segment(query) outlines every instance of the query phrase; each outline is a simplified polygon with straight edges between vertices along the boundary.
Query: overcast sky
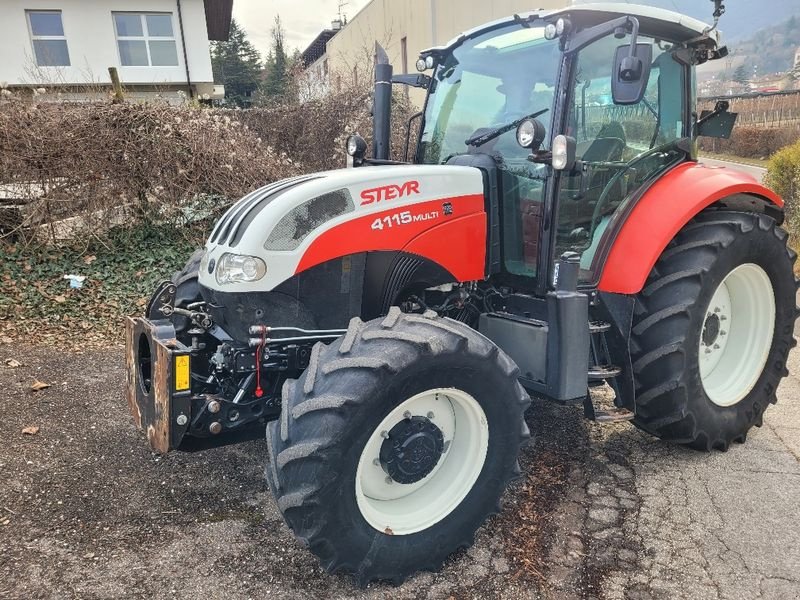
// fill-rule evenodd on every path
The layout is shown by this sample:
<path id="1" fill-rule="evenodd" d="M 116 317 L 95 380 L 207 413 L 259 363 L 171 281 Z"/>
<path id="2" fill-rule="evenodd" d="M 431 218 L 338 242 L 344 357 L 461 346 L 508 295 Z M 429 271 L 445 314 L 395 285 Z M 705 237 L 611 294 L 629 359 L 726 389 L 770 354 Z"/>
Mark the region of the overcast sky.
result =
<path id="1" fill-rule="evenodd" d="M 321 30 L 329 28 L 332 20 L 336 19 L 338 14 L 339 0 L 234 0 L 233 9 L 234 18 L 245 30 L 249 38 L 264 56 L 268 53 L 270 46 L 270 38 L 275 16 L 280 14 L 286 33 L 286 40 L 289 53 L 298 47 L 302 52 Z M 369 0 L 347 0 L 341 11 L 350 18 L 356 14 Z"/>

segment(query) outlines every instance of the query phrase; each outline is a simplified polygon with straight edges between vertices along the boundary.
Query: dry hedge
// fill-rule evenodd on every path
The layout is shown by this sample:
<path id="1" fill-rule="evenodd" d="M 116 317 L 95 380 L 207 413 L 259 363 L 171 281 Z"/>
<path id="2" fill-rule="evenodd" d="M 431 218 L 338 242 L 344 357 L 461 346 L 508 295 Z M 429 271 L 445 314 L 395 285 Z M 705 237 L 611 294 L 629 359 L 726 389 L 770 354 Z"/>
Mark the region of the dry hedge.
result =
<path id="1" fill-rule="evenodd" d="M 782 148 L 795 142 L 800 138 L 800 123 L 794 125 L 777 128 L 768 128 L 749 126 L 736 126 L 729 140 L 704 137 L 699 138 L 699 146 L 701 150 L 718 153 L 729 154 L 746 158 L 767 158 Z"/>
<path id="2" fill-rule="evenodd" d="M 359 132 L 366 137 L 371 135 L 368 89 L 334 95 L 317 101 L 244 111 L 171 106 L 164 103 L 108 104 L 48 104 L 13 100 L 0 103 L 0 238 L 56 243 L 89 235 L 102 237 L 109 225 L 146 222 L 169 223 L 178 227 L 193 219 L 212 216 L 249 191 L 275 180 L 301 173 L 342 167 L 345 161 L 344 146 L 347 133 Z M 403 95 L 397 95 L 396 118 L 400 124 L 411 111 Z M 394 149 L 402 150 L 405 127 L 395 127 Z"/>

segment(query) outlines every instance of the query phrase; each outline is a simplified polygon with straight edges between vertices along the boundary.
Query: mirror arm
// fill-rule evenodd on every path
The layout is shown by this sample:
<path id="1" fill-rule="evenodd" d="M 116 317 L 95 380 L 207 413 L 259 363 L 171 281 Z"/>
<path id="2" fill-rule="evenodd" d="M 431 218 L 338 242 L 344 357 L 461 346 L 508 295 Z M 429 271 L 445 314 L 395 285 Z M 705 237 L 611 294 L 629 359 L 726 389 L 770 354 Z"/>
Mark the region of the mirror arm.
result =
<path id="1" fill-rule="evenodd" d="M 396 74 L 392 76 L 391 83 L 396 84 L 408 85 L 412 87 L 428 89 L 431 81 L 431 77 L 422 73 L 418 74 Z"/>
<path id="2" fill-rule="evenodd" d="M 552 164 L 552 152 L 543 150 L 539 150 L 531 153 L 527 158 L 527 160 L 533 163 L 538 164 L 543 164 L 548 165 Z"/>
<path id="3" fill-rule="evenodd" d="M 404 161 L 408 161 L 410 142 L 412 124 L 414 120 L 423 116 L 423 112 L 421 111 L 410 116 L 407 122 L 407 127 L 405 140 L 404 157 Z"/>
<path id="4" fill-rule="evenodd" d="M 631 22 L 631 20 L 636 21 L 637 33 L 638 35 L 638 21 L 634 17 L 624 16 L 594 26 L 580 31 L 572 37 L 568 39 L 565 45 L 564 52 L 568 54 L 576 52 L 596 41 L 615 31 L 619 28 L 627 27 Z"/>
<path id="5" fill-rule="evenodd" d="M 697 120 L 695 127 L 698 128 L 704 123 L 710 120 L 718 115 L 729 111 L 730 104 L 727 100 L 720 100 L 716 102 L 715 107 L 712 111 L 705 116 Z"/>
<path id="6" fill-rule="evenodd" d="M 631 38 L 629 56 L 632 59 L 636 57 L 636 51 L 637 43 L 639 32 L 639 20 L 635 17 L 627 17 L 628 22 L 631 26 Z"/>

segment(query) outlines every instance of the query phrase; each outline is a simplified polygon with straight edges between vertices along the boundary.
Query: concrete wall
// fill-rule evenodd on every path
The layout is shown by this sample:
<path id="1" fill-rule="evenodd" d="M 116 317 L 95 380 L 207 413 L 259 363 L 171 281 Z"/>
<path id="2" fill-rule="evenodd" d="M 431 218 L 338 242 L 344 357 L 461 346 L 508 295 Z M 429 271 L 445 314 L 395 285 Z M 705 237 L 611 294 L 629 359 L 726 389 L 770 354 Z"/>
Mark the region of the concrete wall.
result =
<path id="1" fill-rule="evenodd" d="M 570 0 L 451 0 L 371 0 L 327 45 L 331 83 L 335 87 L 339 77 L 343 83 L 355 77 L 370 77 L 372 72 L 372 59 L 374 42 L 379 41 L 385 48 L 397 74 L 405 71 L 402 62 L 402 39 L 406 38 L 407 54 L 407 72 L 416 73 L 415 65 L 419 52 L 432 46 L 444 44 L 461 32 L 490 21 L 539 8 L 549 9 L 566 7 Z M 423 97 L 416 93 L 414 99 Z"/>
<path id="2" fill-rule="evenodd" d="M 186 71 L 181 43 L 176 0 L 0 0 L 0 80 L 9 86 L 24 85 L 62 85 L 109 84 L 108 66 L 117 66 L 123 85 L 168 85 L 186 82 Z M 155 12 L 172 12 L 179 66 L 161 67 L 121 67 L 112 15 L 112 11 Z M 25 9 L 61 10 L 63 26 L 70 57 L 70 67 L 36 67 Z M 203 85 L 196 86 L 198 93 L 211 93 L 213 80 L 203 0 L 181 0 L 187 54 L 192 82 Z"/>

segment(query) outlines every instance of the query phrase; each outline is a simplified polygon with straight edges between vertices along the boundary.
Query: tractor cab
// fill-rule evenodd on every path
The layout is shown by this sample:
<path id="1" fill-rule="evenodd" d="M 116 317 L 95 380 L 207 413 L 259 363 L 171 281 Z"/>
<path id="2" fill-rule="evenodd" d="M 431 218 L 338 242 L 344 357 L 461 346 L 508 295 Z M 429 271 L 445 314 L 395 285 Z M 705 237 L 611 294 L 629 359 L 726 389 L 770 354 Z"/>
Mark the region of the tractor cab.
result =
<path id="1" fill-rule="evenodd" d="M 413 162 L 434 165 L 472 165 L 481 168 L 491 182 L 489 216 L 495 218 L 497 238 L 489 243 L 491 270 L 517 286 L 544 293 L 551 285 L 555 260 L 566 254 L 579 259 L 579 285 L 596 288 L 611 243 L 632 200 L 665 172 L 684 161 L 695 160 L 694 66 L 725 53 L 704 23 L 663 10 L 640 6 L 607 4 L 574 6 L 564 10 L 521 14 L 467 32 L 445 46 L 423 52 L 417 67 L 433 72 L 422 79 L 429 87 Z"/>

